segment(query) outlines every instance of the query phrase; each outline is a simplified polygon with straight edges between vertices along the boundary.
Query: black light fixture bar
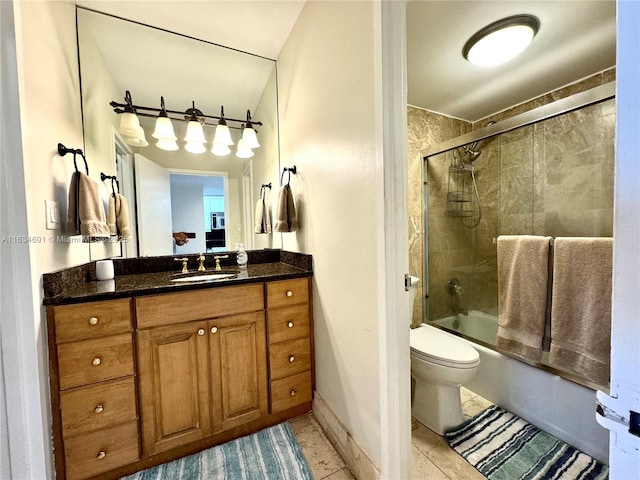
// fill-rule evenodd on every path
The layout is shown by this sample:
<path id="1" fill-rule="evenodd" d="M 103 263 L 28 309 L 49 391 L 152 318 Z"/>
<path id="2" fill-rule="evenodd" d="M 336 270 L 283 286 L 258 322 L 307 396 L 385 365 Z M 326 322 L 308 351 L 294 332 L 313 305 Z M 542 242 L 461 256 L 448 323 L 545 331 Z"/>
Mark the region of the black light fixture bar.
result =
<path id="1" fill-rule="evenodd" d="M 132 105 L 136 115 L 143 117 L 157 118 L 162 109 L 158 108 L 134 105 Z M 166 109 L 164 110 L 172 120 L 184 120 L 189 118 L 191 108 L 184 112 Z M 205 125 L 216 126 L 222 117 L 220 116 L 207 115 L 198 110 L 197 112 L 197 116 L 205 119 L 204 123 Z M 113 108 L 114 112 L 118 114 L 124 113 L 128 104 L 112 101 L 108 104 Z M 233 122 L 240 123 L 241 126 L 235 126 L 229 125 L 230 128 L 238 129 L 242 129 L 247 120 L 230 118 L 225 116 L 224 119 L 227 122 Z M 250 122 L 254 125 L 258 125 L 263 126 L 262 122 L 251 119 Z M 216 120 L 216 123 L 210 123 L 206 122 L 206 119 Z"/>

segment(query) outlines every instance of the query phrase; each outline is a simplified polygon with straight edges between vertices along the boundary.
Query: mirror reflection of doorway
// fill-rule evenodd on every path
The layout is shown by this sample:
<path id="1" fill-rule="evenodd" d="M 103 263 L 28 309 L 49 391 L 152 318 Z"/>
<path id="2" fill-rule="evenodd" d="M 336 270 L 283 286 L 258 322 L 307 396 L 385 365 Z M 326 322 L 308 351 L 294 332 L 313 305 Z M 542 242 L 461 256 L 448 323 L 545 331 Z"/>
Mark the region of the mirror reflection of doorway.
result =
<path id="1" fill-rule="evenodd" d="M 222 251 L 228 249 L 225 221 L 225 214 L 227 202 L 225 193 L 226 177 L 219 174 L 204 175 L 194 174 L 170 173 L 170 179 L 172 214 L 172 227 L 174 232 L 185 232 L 189 238 L 188 244 L 176 248 L 177 253 L 198 253 Z"/>

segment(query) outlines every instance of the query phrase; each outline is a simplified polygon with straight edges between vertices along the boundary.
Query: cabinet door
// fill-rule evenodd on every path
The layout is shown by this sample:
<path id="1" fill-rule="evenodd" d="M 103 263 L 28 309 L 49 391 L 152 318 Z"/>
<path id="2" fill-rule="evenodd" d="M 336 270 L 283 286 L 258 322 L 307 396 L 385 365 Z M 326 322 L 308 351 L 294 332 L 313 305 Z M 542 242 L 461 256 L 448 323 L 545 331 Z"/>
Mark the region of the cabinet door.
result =
<path id="1" fill-rule="evenodd" d="M 140 410 L 142 423 L 143 451 L 145 456 L 163 451 L 209 436 L 211 431 L 209 396 L 207 326 L 205 320 L 138 331 L 138 340 L 140 395 Z"/>
<path id="2" fill-rule="evenodd" d="M 231 316 L 209 321 L 210 356 L 212 395 L 212 410 L 215 432 L 226 430 L 257 419 L 267 414 L 267 366 L 265 324 L 263 311 Z"/>

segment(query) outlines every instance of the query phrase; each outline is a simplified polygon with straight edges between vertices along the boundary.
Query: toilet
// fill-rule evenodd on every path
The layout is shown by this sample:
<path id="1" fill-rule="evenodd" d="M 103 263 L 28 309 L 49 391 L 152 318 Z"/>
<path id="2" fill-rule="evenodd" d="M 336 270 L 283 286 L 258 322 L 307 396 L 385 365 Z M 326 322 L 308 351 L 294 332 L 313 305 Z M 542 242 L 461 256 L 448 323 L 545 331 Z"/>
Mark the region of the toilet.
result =
<path id="1" fill-rule="evenodd" d="M 472 346 L 455 336 L 435 327 L 424 324 L 410 331 L 411 374 L 416 383 L 412 403 L 412 416 L 436 433 L 442 435 L 448 430 L 459 425 L 465 420 L 462 411 L 460 392 L 460 386 L 470 381 L 476 374 L 480 361 L 479 354 Z M 412 300 L 415 295 L 415 286 L 418 280 L 412 278 L 411 284 Z"/>

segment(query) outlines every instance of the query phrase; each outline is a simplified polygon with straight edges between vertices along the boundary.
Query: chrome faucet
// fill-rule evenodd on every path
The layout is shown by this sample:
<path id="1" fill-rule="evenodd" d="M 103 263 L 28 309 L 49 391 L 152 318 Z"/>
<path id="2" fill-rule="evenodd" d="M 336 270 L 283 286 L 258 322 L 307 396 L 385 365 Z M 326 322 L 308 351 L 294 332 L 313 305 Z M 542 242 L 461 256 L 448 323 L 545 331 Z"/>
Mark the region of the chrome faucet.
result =
<path id="1" fill-rule="evenodd" d="M 459 301 L 462 291 L 462 286 L 457 278 L 452 278 L 448 284 L 449 294 L 454 297 L 452 308 L 453 314 L 462 314 L 468 317 L 468 309 L 459 305 Z"/>

